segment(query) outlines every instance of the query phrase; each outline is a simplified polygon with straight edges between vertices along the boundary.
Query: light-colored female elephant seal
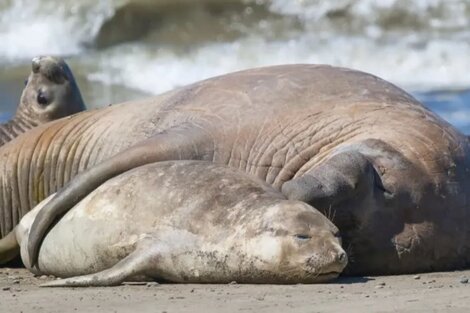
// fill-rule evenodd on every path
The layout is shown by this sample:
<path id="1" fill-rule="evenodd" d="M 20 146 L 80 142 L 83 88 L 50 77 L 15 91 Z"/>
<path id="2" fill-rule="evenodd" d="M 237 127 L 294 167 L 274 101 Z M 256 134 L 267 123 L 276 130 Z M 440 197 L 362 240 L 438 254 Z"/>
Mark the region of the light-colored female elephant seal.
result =
<path id="1" fill-rule="evenodd" d="M 227 283 L 234 280 L 243 283 L 307 283 L 324 282 L 334 278 L 346 267 L 347 257 L 341 246 L 337 228 L 323 215 L 306 203 L 284 199 L 283 195 L 265 183 L 244 173 L 228 167 L 207 162 L 189 161 L 168 161 L 143 166 L 120 175 L 106 182 L 81 201 L 56 224 L 46 237 L 40 250 L 38 264 L 40 273 L 66 277 L 90 274 L 51 282 L 46 286 L 104 286 L 115 285 L 129 279 L 159 279 L 175 282 Z M 23 260 L 27 263 L 27 235 L 34 216 L 43 207 L 43 202 L 23 218 L 16 232 L 21 246 Z"/>
<path id="2" fill-rule="evenodd" d="M 22 133 L 36 126 L 85 110 L 85 106 L 82 99 L 80 91 L 76 83 L 72 72 L 63 59 L 50 56 L 43 56 L 32 59 L 32 71 L 25 83 L 25 87 L 22 93 L 18 107 L 15 116 L 9 121 L 0 125 L 0 146 L 10 141 Z"/>

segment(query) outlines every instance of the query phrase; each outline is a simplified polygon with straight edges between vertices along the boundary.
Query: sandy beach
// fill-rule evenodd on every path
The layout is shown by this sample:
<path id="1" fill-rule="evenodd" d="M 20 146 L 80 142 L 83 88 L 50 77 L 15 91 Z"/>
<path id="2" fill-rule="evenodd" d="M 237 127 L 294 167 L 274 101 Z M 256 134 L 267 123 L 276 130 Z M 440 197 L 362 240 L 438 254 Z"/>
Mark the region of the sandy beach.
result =
<path id="1" fill-rule="evenodd" d="M 153 283 L 131 284 L 116 287 L 98 288 L 40 288 L 40 284 L 54 278 L 45 276 L 35 277 L 25 269 L 3 268 L 0 272 L 0 300 L 2 313 L 19 312 L 27 313 L 110 312 L 202 312 L 206 313 L 217 312 L 400 312 L 470 312 L 470 270 L 462 271 L 412 275 L 365 277 L 343 277 L 330 284 L 306 285 L 243 285 L 234 283 L 226 285 L 162 284 Z"/>

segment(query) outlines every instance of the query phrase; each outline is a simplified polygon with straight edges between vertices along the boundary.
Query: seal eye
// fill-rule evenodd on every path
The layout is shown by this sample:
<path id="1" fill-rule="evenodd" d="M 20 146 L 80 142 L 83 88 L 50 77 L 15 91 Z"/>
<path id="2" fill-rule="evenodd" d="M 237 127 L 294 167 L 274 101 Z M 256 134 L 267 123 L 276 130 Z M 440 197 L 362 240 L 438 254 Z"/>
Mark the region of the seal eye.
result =
<path id="1" fill-rule="evenodd" d="M 28 83 L 28 79 L 25 79 L 24 82 L 25 87 Z"/>
<path id="2" fill-rule="evenodd" d="M 48 104 L 48 100 L 44 93 L 41 91 L 39 91 L 37 95 L 37 101 L 39 104 L 44 106 Z"/>
<path id="3" fill-rule="evenodd" d="M 304 234 L 298 234 L 294 235 L 295 238 L 299 240 L 307 240 L 311 239 L 311 236 Z"/>

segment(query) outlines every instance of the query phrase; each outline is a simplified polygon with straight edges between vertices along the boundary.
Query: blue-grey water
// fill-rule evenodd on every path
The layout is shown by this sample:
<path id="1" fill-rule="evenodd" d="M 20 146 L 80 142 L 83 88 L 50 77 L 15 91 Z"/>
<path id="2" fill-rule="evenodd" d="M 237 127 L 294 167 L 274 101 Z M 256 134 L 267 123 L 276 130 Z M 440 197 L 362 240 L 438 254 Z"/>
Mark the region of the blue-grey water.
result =
<path id="1" fill-rule="evenodd" d="M 443 91 L 439 92 L 437 91 L 425 93 L 418 93 L 414 95 L 428 106 L 433 111 L 441 116 L 466 134 L 470 135 L 470 90 L 466 90 L 464 91 Z"/>

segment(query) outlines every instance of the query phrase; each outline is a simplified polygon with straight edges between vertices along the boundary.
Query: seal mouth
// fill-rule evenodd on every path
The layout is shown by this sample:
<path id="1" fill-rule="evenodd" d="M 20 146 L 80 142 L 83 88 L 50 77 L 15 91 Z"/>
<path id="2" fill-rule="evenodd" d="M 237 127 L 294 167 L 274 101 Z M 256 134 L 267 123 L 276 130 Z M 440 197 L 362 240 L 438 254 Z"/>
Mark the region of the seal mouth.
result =
<path id="1" fill-rule="evenodd" d="M 333 276 L 338 276 L 342 273 L 339 272 L 333 271 L 332 272 L 322 273 L 318 275 L 318 277 Z"/>
<path id="2" fill-rule="evenodd" d="M 329 272 L 317 274 L 311 277 L 313 283 L 323 283 L 328 282 L 337 278 L 342 273 L 333 271 L 331 272 Z"/>

